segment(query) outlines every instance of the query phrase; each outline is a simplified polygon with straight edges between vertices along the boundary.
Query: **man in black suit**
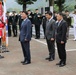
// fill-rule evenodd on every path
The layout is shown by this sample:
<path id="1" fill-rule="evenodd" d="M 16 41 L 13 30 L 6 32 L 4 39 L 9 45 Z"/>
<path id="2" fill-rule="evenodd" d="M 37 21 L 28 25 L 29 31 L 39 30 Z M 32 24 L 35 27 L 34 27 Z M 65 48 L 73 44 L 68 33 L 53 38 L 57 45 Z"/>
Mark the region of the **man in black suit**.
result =
<path id="1" fill-rule="evenodd" d="M 46 30 L 45 35 L 47 43 L 49 54 L 49 56 L 50 57 L 46 58 L 46 60 L 53 61 L 55 58 L 55 21 L 52 17 L 52 12 L 47 12 L 46 15 L 47 20 L 48 19 L 46 23 Z"/>
<path id="2" fill-rule="evenodd" d="M 45 15 L 43 15 L 42 18 L 42 25 L 44 34 L 44 38 L 45 40 L 45 35 L 46 27 L 46 23 L 47 19 Z"/>
<path id="3" fill-rule="evenodd" d="M 57 15 L 58 25 L 57 29 L 56 40 L 58 53 L 60 60 L 60 62 L 55 65 L 59 65 L 59 67 L 62 67 L 66 65 L 66 49 L 65 48 L 67 39 L 66 38 L 67 28 L 67 24 L 65 20 L 63 18 L 63 14 L 62 13 L 58 13 Z"/>
<path id="4" fill-rule="evenodd" d="M 65 12 L 67 25 L 67 40 L 69 37 L 69 29 L 71 26 L 71 17 L 69 15 L 69 11 L 67 9 Z"/>
<path id="5" fill-rule="evenodd" d="M 31 36 L 31 25 L 32 27 L 31 21 L 27 18 L 28 14 L 26 11 L 23 11 L 22 14 L 22 18 L 23 20 L 21 25 L 20 36 L 20 40 L 23 52 L 24 57 L 24 61 L 20 62 L 24 64 L 22 65 L 30 64 L 31 62 L 30 48 L 30 44 Z"/>
<path id="6" fill-rule="evenodd" d="M 11 27 L 12 19 L 11 15 L 8 15 L 11 13 L 7 12 L 6 14 L 8 22 L 8 37 L 12 36 L 11 35 Z"/>
<path id="7" fill-rule="evenodd" d="M 18 18 L 19 30 L 21 30 L 21 24 L 23 20 L 21 17 L 22 12 L 21 10 L 18 16 Z"/>
<path id="8" fill-rule="evenodd" d="M 15 37 L 17 37 L 17 26 L 18 18 L 18 14 L 17 16 L 15 10 L 13 13 L 12 19 L 12 23 L 13 35 Z"/>
<path id="9" fill-rule="evenodd" d="M 36 14 L 35 12 L 33 22 L 35 25 L 35 27 L 36 39 L 39 39 L 40 37 L 40 31 L 41 19 L 41 15 L 38 10 L 38 9 L 35 10 Z"/>
<path id="10" fill-rule="evenodd" d="M 29 11 L 28 9 L 28 19 L 30 19 L 31 23 L 33 24 L 33 14 L 30 9 Z M 31 38 L 32 36 L 32 29 L 33 25 L 32 25 L 31 30 Z"/>

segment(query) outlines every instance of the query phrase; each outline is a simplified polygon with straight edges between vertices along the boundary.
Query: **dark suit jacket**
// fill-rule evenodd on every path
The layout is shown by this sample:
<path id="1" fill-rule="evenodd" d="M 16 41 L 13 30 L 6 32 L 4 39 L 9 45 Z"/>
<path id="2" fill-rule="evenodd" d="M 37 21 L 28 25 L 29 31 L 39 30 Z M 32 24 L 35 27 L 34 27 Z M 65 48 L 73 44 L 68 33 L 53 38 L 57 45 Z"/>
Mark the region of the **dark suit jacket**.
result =
<path id="1" fill-rule="evenodd" d="M 12 15 L 12 25 L 17 25 L 18 19 L 18 15 L 14 15 L 13 17 Z"/>
<path id="2" fill-rule="evenodd" d="M 8 24 L 9 26 L 12 22 L 12 17 L 11 16 L 7 16 Z"/>
<path id="3" fill-rule="evenodd" d="M 47 20 L 46 25 L 46 30 L 45 35 L 48 40 L 52 39 L 50 38 L 55 38 L 55 20 L 53 19 L 51 19 L 49 23 Z"/>
<path id="4" fill-rule="evenodd" d="M 41 20 L 42 18 L 40 13 L 36 14 L 35 12 L 33 19 L 33 23 L 36 25 L 40 25 L 41 24 Z"/>
<path id="5" fill-rule="evenodd" d="M 33 24 L 33 14 L 31 13 L 32 14 L 28 14 L 28 18 L 29 18 L 32 24 Z"/>
<path id="6" fill-rule="evenodd" d="M 21 20 L 21 15 L 18 15 L 19 26 L 20 24 L 21 26 L 21 24 L 23 20 L 22 18 Z"/>
<path id="7" fill-rule="evenodd" d="M 42 16 L 42 24 L 45 28 L 46 25 L 46 23 L 47 19 L 46 16 Z"/>
<path id="8" fill-rule="evenodd" d="M 57 28 L 56 41 L 57 43 L 61 43 L 59 42 L 64 41 L 66 44 L 67 37 L 66 39 L 67 28 L 67 24 L 65 20 L 62 20 L 60 24 Z"/>
<path id="9" fill-rule="evenodd" d="M 28 41 L 32 40 L 31 39 L 31 29 L 32 25 L 30 20 L 28 19 L 27 18 L 24 22 L 24 19 L 21 25 L 20 37 L 20 41 L 23 42 L 25 41 L 25 39 Z"/>

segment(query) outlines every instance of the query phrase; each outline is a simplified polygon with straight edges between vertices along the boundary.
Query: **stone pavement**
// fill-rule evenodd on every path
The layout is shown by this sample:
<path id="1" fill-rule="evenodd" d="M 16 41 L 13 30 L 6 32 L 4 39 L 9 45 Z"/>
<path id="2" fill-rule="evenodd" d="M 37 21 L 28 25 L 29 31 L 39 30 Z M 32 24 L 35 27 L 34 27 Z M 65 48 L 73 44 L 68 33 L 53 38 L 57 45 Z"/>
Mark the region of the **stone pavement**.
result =
<path id="1" fill-rule="evenodd" d="M 8 48 L 10 52 L 6 53 L 1 53 L 1 56 L 2 54 L 5 58 L 4 59 L 0 59 L 0 75 L 75 75 L 76 73 L 76 41 L 74 41 L 72 40 L 73 36 L 70 36 L 70 38 L 67 43 L 67 48 L 66 46 L 67 50 L 67 65 L 65 67 L 61 67 L 61 68 L 58 66 L 56 66 L 56 63 L 60 61 L 59 60 L 58 55 L 56 50 L 56 56 L 55 61 L 50 62 L 44 59 L 48 56 L 48 52 L 45 39 L 42 39 L 42 38 L 38 40 L 34 39 L 34 37 L 32 38 L 31 45 L 31 53 L 32 63 L 28 65 L 23 65 L 20 63 L 23 59 L 23 56 L 20 44 L 18 40 L 18 37 L 10 37 L 9 40 L 9 46 Z"/>

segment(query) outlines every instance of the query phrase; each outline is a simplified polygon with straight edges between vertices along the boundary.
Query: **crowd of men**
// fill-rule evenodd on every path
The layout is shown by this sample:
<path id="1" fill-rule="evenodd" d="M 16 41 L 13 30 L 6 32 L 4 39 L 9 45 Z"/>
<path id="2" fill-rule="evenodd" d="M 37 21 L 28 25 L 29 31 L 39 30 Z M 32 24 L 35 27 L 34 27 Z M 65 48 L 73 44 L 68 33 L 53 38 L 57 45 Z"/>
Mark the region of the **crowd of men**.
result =
<path id="1" fill-rule="evenodd" d="M 24 61 L 20 62 L 24 64 L 24 65 L 26 64 L 30 64 L 31 62 L 30 47 L 29 49 L 30 45 L 29 45 L 32 35 L 32 27 L 35 26 L 35 39 L 40 39 L 40 28 L 42 24 L 44 35 L 44 40 L 46 37 L 46 40 L 48 48 L 49 53 L 49 57 L 48 57 L 45 59 L 51 61 L 55 60 L 55 39 L 56 41 L 58 53 L 60 59 L 59 63 L 55 64 L 58 65 L 60 66 L 58 67 L 62 67 L 66 65 L 66 50 L 65 48 L 67 40 L 69 37 L 69 28 L 71 25 L 71 20 L 72 22 L 71 17 L 75 18 L 74 19 L 74 38 L 75 36 L 74 40 L 76 40 L 76 10 L 73 15 L 69 15 L 69 11 L 67 10 L 66 9 L 65 13 L 56 13 L 55 10 L 53 14 L 51 11 L 47 11 L 46 13 L 42 15 L 41 12 L 40 14 L 38 8 L 37 10 L 36 8 L 35 13 L 33 13 L 29 10 L 28 9 L 28 13 L 24 11 L 22 11 L 18 14 L 17 15 L 15 11 L 12 12 L 14 13 L 10 14 L 11 13 L 7 12 L 8 26 L 8 36 L 11 37 L 12 35 L 12 31 L 13 33 L 13 37 L 17 37 L 18 33 L 17 28 L 18 26 L 16 25 L 19 25 L 19 29 L 20 33 L 19 40 L 20 40 L 23 51 L 24 57 Z M 23 29 L 23 25 L 25 26 Z M 27 29 L 28 31 L 28 32 L 26 31 Z M 23 40 L 24 38 L 25 42 Z M 30 36 L 31 33 L 31 38 Z M 29 24 L 29 28 L 28 26 Z M 26 45 L 26 49 L 25 47 Z"/>
<path id="2" fill-rule="evenodd" d="M 32 28 L 34 26 L 35 26 L 35 35 L 36 35 L 35 39 L 40 39 L 40 28 L 42 24 L 43 31 L 45 36 L 45 34 L 46 26 L 46 20 L 47 22 L 46 14 L 42 14 L 38 12 L 40 11 L 37 9 L 36 8 L 35 13 L 31 12 L 31 10 L 28 10 L 28 18 L 31 20 L 32 24 Z M 18 28 L 18 24 L 19 25 L 19 29 L 20 31 L 22 21 L 21 16 L 22 11 L 18 12 L 20 13 L 18 14 L 14 11 L 13 10 L 12 14 L 9 12 L 7 12 L 8 26 L 8 35 L 9 37 L 12 36 L 12 32 L 13 32 L 13 36 L 16 37 L 18 34 L 18 30 L 17 32 Z M 70 14 L 68 10 L 67 9 L 64 13 L 64 18 L 67 22 L 68 27 L 67 30 L 68 30 L 67 33 L 67 37 L 69 37 L 69 27 L 71 26 L 72 27 L 71 23 L 72 21 L 72 17 L 74 17 L 72 14 L 70 17 L 69 13 Z M 53 16 L 52 16 L 55 21 L 57 21 L 56 14 L 57 16 L 57 12 L 54 11 Z M 74 40 L 76 40 L 76 34 L 74 31 L 74 36 L 75 36 Z M 31 35 L 32 33 L 32 29 L 31 27 Z M 44 39 L 45 37 L 44 35 Z M 11 27 L 12 27 L 12 28 L 11 29 Z"/>
<path id="3" fill-rule="evenodd" d="M 22 24 L 21 24 L 20 39 L 21 44 L 23 52 L 24 57 L 24 61 L 22 61 L 20 62 L 24 65 L 32 63 L 31 62 L 30 46 L 30 42 L 31 38 L 30 35 L 30 31 L 31 30 L 32 33 L 32 28 L 30 29 L 30 24 L 31 25 L 33 25 L 31 26 L 35 25 L 35 31 L 36 35 L 35 39 L 40 39 L 40 25 L 42 24 L 44 32 L 44 38 L 46 38 L 47 45 L 49 54 L 49 55 L 50 56 L 45 59 L 51 61 L 55 60 L 55 39 L 56 41 L 58 53 L 60 60 L 56 65 L 59 65 L 57 66 L 62 67 L 66 65 L 66 48 L 65 50 L 67 40 L 69 36 L 69 26 L 71 26 L 71 17 L 69 16 L 69 12 L 67 11 L 65 11 L 65 14 L 61 12 L 59 13 L 55 13 L 54 11 L 54 15 L 51 11 L 48 11 L 44 14 L 46 15 L 41 15 L 38 11 L 38 9 L 36 9 L 35 12 L 35 14 L 33 14 L 29 11 L 28 10 L 29 14 L 28 16 L 27 13 L 28 12 L 22 12 L 22 16 L 24 19 L 23 20 Z M 28 17 L 30 20 L 30 21 L 26 18 Z M 24 18 L 23 15 L 25 16 Z M 28 26 L 29 24 L 29 28 Z M 75 15 L 75 12 L 74 13 Z M 31 23 L 30 22 L 31 20 Z M 24 30 L 25 29 L 27 30 Z M 24 35 L 26 36 L 23 36 Z"/>

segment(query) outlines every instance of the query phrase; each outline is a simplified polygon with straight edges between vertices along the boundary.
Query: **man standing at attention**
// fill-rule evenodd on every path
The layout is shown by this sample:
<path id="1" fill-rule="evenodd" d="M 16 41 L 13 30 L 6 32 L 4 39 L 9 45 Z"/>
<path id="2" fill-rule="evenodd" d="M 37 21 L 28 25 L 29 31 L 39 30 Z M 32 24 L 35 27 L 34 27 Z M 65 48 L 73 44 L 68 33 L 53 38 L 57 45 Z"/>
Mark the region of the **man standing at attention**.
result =
<path id="1" fill-rule="evenodd" d="M 31 21 L 27 18 L 28 14 L 26 11 L 23 11 L 22 14 L 22 18 L 23 20 L 21 25 L 20 36 L 20 40 L 23 52 L 24 57 L 24 61 L 22 61 L 20 62 L 24 65 L 32 63 L 31 62 L 30 48 L 30 44 L 31 36 L 31 25 L 32 27 Z"/>
<path id="2" fill-rule="evenodd" d="M 55 65 L 59 65 L 59 67 L 62 67 L 66 65 L 66 49 L 65 49 L 67 38 L 66 39 L 67 28 L 67 24 L 65 20 L 63 18 L 63 14 L 62 13 L 58 13 L 57 16 L 58 25 L 57 29 L 56 40 L 58 53 L 60 60 L 60 62 Z"/>
<path id="3" fill-rule="evenodd" d="M 55 21 L 52 17 L 52 11 L 51 13 L 50 11 L 46 13 L 47 22 L 46 23 L 46 28 L 45 35 L 47 43 L 49 53 L 49 57 L 47 58 L 46 59 L 46 60 L 53 61 L 55 58 Z"/>

